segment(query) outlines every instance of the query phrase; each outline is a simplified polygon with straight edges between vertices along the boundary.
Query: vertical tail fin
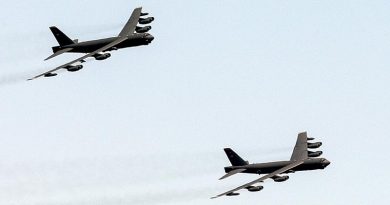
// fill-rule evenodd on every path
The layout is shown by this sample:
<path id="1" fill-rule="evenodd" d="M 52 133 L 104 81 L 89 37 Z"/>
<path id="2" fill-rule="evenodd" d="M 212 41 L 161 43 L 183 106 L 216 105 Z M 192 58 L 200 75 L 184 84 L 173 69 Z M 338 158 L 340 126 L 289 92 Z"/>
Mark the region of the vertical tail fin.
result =
<path id="1" fill-rule="evenodd" d="M 225 148 L 224 150 L 229 160 L 233 166 L 239 166 L 248 165 L 248 161 L 243 160 L 241 157 L 230 148 Z"/>
<path id="2" fill-rule="evenodd" d="M 72 44 L 74 44 L 74 41 L 73 41 L 60 30 L 57 27 L 53 26 L 51 27 L 50 28 L 50 29 L 55 37 L 60 46 L 64 46 Z"/>

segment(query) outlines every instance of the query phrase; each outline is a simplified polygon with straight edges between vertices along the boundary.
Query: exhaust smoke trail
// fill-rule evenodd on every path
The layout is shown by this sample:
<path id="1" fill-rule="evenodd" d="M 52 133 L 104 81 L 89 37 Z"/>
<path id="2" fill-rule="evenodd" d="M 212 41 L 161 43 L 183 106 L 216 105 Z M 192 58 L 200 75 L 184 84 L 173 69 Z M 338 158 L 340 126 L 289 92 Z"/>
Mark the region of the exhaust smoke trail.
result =
<path id="1" fill-rule="evenodd" d="M 0 77 L 0 86 L 12 85 L 13 84 L 20 83 L 26 81 L 26 83 L 28 78 L 29 78 L 37 72 L 35 71 L 25 71 L 27 72 L 14 73 L 6 74 L 2 74 Z"/>
<path id="2" fill-rule="evenodd" d="M 22 82 L 33 76 L 51 69 L 49 68 L 44 70 L 43 69 L 36 71 L 28 71 L 12 73 L 4 74 L 0 74 L 0 86 L 10 85 Z M 100 34 L 108 32 L 112 32 L 117 29 L 119 33 L 122 24 L 113 24 L 111 25 L 107 24 L 102 25 L 93 25 L 75 26 L 75 31 L 80 30 L 79 35 L 85 36 L 86 35 L 92 36 L 93 35 Z M 32 41 L 37 42 L 36 36 L 31 36 L 31 31 L 26 33 L 21 32 L 7 36 L 6 37 L 10 42 L 19 42 L 19 39 L 24 39 L 29 35 Z M 51 35 L 51 34 L 48 28 L 47 31 L 45 30 L 36 31 L 37 36 L 39 36 L 39 44 L 46 44 L 44 39 L 40 36 L 47 36 Z M 35 45 L 34 47 L 25 48 L 26 53 L 22 53 L 25 59 L 27 57 L 32 57 L 37 58 L 33 55 L 27 55 L 37 49 L 42 49 L 42 46 Z M 17 53 L 13 54 L 8 57 L 7 58 L 9 52 L 5 52 L 7 56 L 3 58 L 9 60 L 17 56 L 21 55 L 22 50 Z M 51 42 L 54 38 L 52 39 L 48 39 L 47 42 Z M 11 45 L 15 47 L 15 43 Z M 72 37 L 77 38 L 77 35 Z M 88 40 L 87 38 L 83 40 Z"/>
<path id="3" fill-rule="evenodd" d="M 29 79 L 32 77 L 37 75 L 48 71 L 54 68 L 55 67 L 47 67 L 49 68 L 34 70 L 23 71 L 12 73 L 4 74 L 0 74 L 0 87 L 2 86 L 16 84 L 16 83 L 27 82 L 27 79 Z M 92 58 L 87 58 L 84 63 L 89 62 L 95 60 Z M 56 72 L 63 70 L 61 69 Z"/>

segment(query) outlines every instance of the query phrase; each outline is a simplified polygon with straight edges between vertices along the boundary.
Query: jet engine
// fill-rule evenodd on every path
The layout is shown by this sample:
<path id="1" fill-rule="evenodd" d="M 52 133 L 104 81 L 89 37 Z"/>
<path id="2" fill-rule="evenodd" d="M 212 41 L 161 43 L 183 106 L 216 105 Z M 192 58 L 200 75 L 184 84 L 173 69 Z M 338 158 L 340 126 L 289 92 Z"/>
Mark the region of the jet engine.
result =
<path id="1" fill-rule="evenodd" d="M 68 70 L 67 71 L 71 72 L 75 72 L 78 71 L 83 68 L 83 65 L 78 65 L 74 66 L 70 65 L 64 68 Z"/>
<path id="2" fill-rule="evenodd" d="M 231 192 L 233 193 L 229 193 L 225 195 L 227 196 L 236 196 L 241 194 L 239 193 Z"/>
<path id="3" fill-rule="evenodd" d="M 112 55 L 109 53 L 105 53 L 103 54 L 98 54 L 94 55 L 94 58 L 97 60 L 104 60 L 110 57 Z"/>
<path id="4" fill-rule="evenodd" d="M 283 182 L 289 179 L 289 176 L 277 176 L 273 177 L 274 182 Z"/>
<path id="5" fill-rule="evenodd" d="M 149 15 L 149 13 L 141 13 L 140 16 L 144 16 Z"/>
<path id="6" fill-rule="evenodd" d="M 152 27 L 151 26 L 139 27 L 137 26 L 135 31 L 138 33 L 145 33 L 152 29 Z"/>
<path id="7" fill-rule="evenodd" d="M 322 151 L 318 151 L 314 152 L 308 151 L 308 157 L 318 157 L 322 155 L 324 153 Z"/>
<path id="8" fill-rule="evenodd" d="M 148 24 L 154 21 L 154 17 L 148 17 L 146 18 L 140 18 L 138 22 L 141 24 Z"/>
<path id="9" fill-rule="evenodd" d="M 310 148 L 319 148 L 322 144 L 322 142 L 316 142 L 314 143 L 307 143 L 309 149 Z"/>
<path id="10" fill-rule="evenodd" d="M 255 192 L 260 191 L 265 187 L 262 186 L 250 186 L 245 188 L 247 189 L 247 190 L 251 192 Z"/>
<path id="11" fill-rule="evenodd" d="M 43 75 L 45 76 L 43 77 L 52 77 L 57 75 L 57 73 L 47 73 Z"/>
<path id="12" fill-rule="evenodd" d="M 307 140 L 308 141 L 314 140 L 316 138 L 308 137 Z"/>

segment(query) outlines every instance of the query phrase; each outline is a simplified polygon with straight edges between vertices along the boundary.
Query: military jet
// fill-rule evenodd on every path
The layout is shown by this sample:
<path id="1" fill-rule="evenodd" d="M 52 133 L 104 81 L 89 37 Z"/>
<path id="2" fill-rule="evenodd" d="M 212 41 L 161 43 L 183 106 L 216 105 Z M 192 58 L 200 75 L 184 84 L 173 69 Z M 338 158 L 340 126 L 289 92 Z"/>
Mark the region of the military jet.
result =
<path id="1" fill-rule="evenodd" d="M 230 148 L 223 149 L 232 165 L 224 168 L 226 173 L 220 180 L 231 176 L 238 173 L 265 174 L 267 174 L 253 181 L 213 197 L 212 199 L 226 195 L 227 196 L 234 196 L 239 195 L 238 191 L 242 189 L 246 189 L 251 192 L 261 191 L 264 187 L 256 184 L 261 183 L 265 180 L 270 178 L 277 182 L 283 182 L 290 178 L 286 174 L 301 171 L 313 170 L 326 168 L 331 162 L 324 158 L 315 158 L 321 156 L 323 151 L 311 151 L 307 149 L 319 148 L 322 144 L 322 142 L 307 142 L 315 139 L 313 138 L 308 138 L 306 132 L 298 133 L 298 137 L 291 157 L 289 161 L 283 161 L 249 164 L 249 162 L 244 160 Z"/>
<path id="2" fill-rule="evenodd" d="M 72 40 L 59 29 L 55 26 L 49 27 L 59 44 L 59 46 L 52 47 L 53 54 L 44 60 L 49 59 L 67 52 L 76 53 L 87 53 L 83 56 L 65 64 L 59 66 L 51 70 L 29 79 L 27 80 L 32 80 L 43 76 L 46 77 L 52 77 L 57 75 L 56 70 L 65 69 L 70 72 L 78 71 L 84 67 L 80 64 L 86 61 L 84 60 L 89 57 L 93 57 L 97 60 L 105 60 L 111 56 L 110 51 L 124 48 L 151 44 L 150 43 L 155 39 L 151 34 L 147 33 L 151 28 L 151 26 L 146 26 L 142 27 L 137 24 L 148 24 L 154 21 L 154 17 L 142 17 L 148 15 L 148 13 L 142 13 L 142 7 L 134 9 L 134 10 L 125 26 L 121 31 L 118 36 L 101 39 L 82 42 L 78 42 L 78 40 Z"/>

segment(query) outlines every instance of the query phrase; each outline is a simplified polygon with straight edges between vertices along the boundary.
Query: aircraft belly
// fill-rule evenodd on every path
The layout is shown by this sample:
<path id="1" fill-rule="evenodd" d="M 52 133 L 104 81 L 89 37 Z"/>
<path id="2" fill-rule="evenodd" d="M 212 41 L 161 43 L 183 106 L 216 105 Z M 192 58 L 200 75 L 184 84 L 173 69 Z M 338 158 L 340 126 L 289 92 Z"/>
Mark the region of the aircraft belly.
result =
<path id="1" fill-rule="evenodd" d="M 301 165 L 300 165 L 294 168 L 293 170 L 296 171 L 301 171 L 310 170 L 321 169 L 322 167 L 320 165 L 316 164 L 303 164 Z"/>
<path id="2" fill-rule="evenodd" d="M 267 174 L 271 173 L 280 168 L 281 167 L 265 167 L 261 168 L 250 168 L 243 172 L 245 173 L 260 174 Z"/>
<path id="3" fill-rule="evenodd" d="M 69 52 L 80 53 L 89 53 L 93 52 L 98 49 L 105 45 L 101 45 L 99 44 L 93 45 L 81 45 L 83 44 L 79 45 L 72 46 L 73 49 Z"/>
<path id="4" fill-rule="evenodd" d="M 72 52 L 85 53 L 90 53 L 95 51 L 111 43 L 117 39 L 115 38 L 105 38 L 107 39 L 103 39 L 90 41 L 81 42 L 70 47 L 74 48 L 73 49 Z"/>

